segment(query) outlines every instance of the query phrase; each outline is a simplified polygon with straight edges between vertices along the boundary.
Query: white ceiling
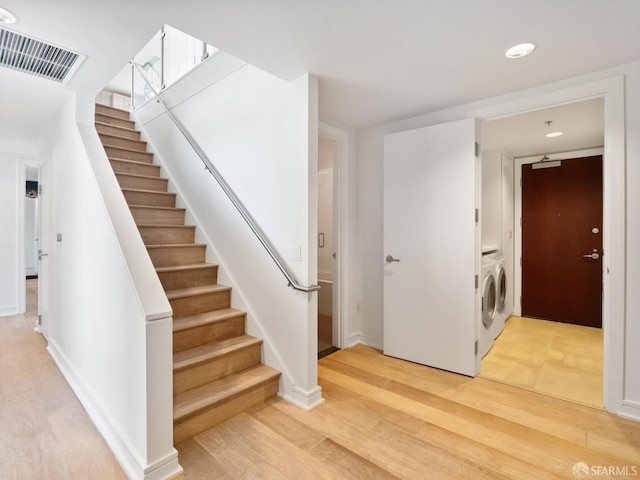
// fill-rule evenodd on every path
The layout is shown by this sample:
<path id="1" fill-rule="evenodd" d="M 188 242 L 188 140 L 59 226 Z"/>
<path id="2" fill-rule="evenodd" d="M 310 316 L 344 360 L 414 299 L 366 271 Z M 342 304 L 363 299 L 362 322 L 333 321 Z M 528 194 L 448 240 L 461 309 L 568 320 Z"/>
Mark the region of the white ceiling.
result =
<path id="1" fill-rule="evenodd" d="M 481 126 L 481 141 L 483 150 L 502 149 L 514 157 L 521 157 L 573 151 L 583 149 L 599 147 L 604 146 L 604 102 L 602 98 L 575 103 L 496 120 L 483 122 Z M 560 131 L 564 134 L 559 137 L 547 138 L 545 134 Z M 552 121 L 551 125 L 547 126 L 546 121 Z"/>
<path id="2" fill-rule="evenodd" d="M 193 0 L 184 3 L 171 0 L 72 0 L 62 1 L 0 0 L 0 4 L 15 12 L 22 21 L 10 28 L 85 54 L 87 59 L 69 85 L 69 89 L 96 94 L 165 22 L 288 81 L 308 71 L 320 77 L 320 114 L 325 118 L 356 129 L 432 111 L 630 62 L 640 59 L 640 1 L 634 0 L 428 0 L 237 0 L 233 1 Z M 31 81 L 7 82 L 8 72 L 1 68 L 0 82 L 4 104 L 0 124 L 0 134 L 13 124 L 5 112 L 35 108 L 43 110 L 42 120 L 69 97 L 64 88 L 43 87 L 34 100 L 41 105 L 41 96 L 48 98 L 48 106 L 36 105 L 29 99 L 35 90 Z M 539 47 L 531 56 L 507 61 L 503 51 L 521 41 L 535 41 Z M 28 128 L 37 130 L 38 124 L 32 120 Z"/>

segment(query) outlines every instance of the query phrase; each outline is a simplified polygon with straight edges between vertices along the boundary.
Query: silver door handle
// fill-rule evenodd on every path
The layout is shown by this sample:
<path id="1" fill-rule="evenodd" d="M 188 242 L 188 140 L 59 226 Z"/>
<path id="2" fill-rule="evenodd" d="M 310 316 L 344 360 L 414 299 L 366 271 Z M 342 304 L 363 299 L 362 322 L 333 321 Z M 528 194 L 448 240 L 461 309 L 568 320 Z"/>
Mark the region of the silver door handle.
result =
<path id="1" fill-rule="evenodd" d="M 583 258 L 587 258 L 595 260 L 599 259 L 600 255 L 598 253 L 594 252 L 595 253 L 587 254 L 583 255 Z"/>
<path id="2" fill-rule="evenodd" d="M 42 252 L 40 249 L 38 252 L 38 259 L 41 260 L 43 256 L 48 256 L 48 253 L 46 252 Z"/>
<path id="3" fill-rule="evenodd" d="M 389 263 L 396 262 L 400 262 L 400 260 L 395 258 L 391 255 L 387 255 L 386 258 L 386 262 Z"/>

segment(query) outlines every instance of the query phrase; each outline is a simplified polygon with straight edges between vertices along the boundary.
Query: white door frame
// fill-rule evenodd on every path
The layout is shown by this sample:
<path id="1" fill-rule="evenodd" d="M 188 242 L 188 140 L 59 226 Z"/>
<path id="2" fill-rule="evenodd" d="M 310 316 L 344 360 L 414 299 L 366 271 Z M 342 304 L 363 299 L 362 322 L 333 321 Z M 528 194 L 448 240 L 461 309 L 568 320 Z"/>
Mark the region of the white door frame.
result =
<path id="1" fill-rule="evenodd" d="M 345 330 L 345 314 L 347 310 L 348 296 L 344 294 L 347 276 L 347 255 L 349 215 L 347 205 L 349 178 L 348 174 L 349 156 L 349 135 L 346 131 L 323 122 L 319 122 L 319 134 L 326 136 L 335 141 L 334 174 L 334 185 L 336 189 L 334 193 L 334 225 L 338 226 L 334 233 L 333 238 L 336 255 L 333 276 L 334 287 L 333 292 L 335 297 L 334 304 L 338 307 L 333 313 L 333 338 L 334 346 L 342 348 L 346 345 Z"/>
<path id="2" fill-rule="evenodd" d="M 17 186 L 16 190 L 17 200 L 17 220 L 16 225 L 17 229 L 16 233 L 17 245 L 16 253 L 17 257 L 17 276 L 16 280 L 17 290 L 17 310 L 18 314 L 22 314 L 26 312 L 26 268 L 24 244 L 25 214 L 25 205 L 27 200 L 25 193 L 27 161 L 23 159 L 18 166 L 17 176 L 16 180 Z"/>
<path id="3" fill-rule="evenodd" d="M 17 204 L 18 208 L 17 217 L 17 251 L 16 251 L 18 267 L 17 271 L 18 275 L 16 279 L 17 289 L 18 294 L 17 299 L 18 312 L 23 314 L 26 310 L 26 279 L 25 242 L 24 234 L 25 226 L 25 214 L 27 198 L 25 193 L 27 174 L 27 168 L 34 168 L 39 169 L 41 162 L 30 159 L 20 159 L 20 163 L 17 174 Z M 36 209 L 36 221 L 39 221 L 39 211 Z"/>
<path id="4" fill-rule="evenodd" d="M 625 303 L 626 281 L 625 275 L 626 263 L 626 227 L 625 128 L 625 107 L 624 76 L 616 76 L 611 78 L 540 94 L 467 112 L 467 116 L 487 120 L 501 118 L 552 107 L 600 97 L 604 98 L 604 136 L 605 140 L 603 165 L 603 249 L 604 253 L 603 278 L 603 319 L 604 341 L 603 397 L 603 405 L 607 410 L 624 416 L 625 407 L 623 403 L 624 393 L 625 322 L 626 318 Z"/>

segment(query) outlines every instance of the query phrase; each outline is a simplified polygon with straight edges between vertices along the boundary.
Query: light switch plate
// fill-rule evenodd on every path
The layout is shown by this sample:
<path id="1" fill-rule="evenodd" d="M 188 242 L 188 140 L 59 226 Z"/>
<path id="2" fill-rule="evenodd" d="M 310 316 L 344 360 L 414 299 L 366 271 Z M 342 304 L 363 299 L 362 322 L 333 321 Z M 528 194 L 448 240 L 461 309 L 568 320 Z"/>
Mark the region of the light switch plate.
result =
<path id="1" fill-rule="evenodd" d="M 300 262 L 301 260 L 301 246 L 299 245 L 292 245 L 290 248 L 290 252 L 289 257 L 291 261 L 295 261 Z"/>

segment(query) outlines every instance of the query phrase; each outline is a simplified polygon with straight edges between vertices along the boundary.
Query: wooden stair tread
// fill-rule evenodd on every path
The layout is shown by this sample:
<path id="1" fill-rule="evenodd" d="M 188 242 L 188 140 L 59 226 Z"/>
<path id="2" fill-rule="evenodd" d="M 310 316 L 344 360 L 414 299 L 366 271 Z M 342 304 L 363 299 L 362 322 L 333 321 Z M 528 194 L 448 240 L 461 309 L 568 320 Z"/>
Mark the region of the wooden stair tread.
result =
<path id="1" fill-rule="evenodd" d="M 142 189 L 138 189 L 126 187 L 124 187 L 120 189 L 124 192 L 135 192 L 149 194 L 154 194 L 171 196 L 175 196 L 178 194 L 171 192 L 165 192 L 153 190 Z M 173 207 L 169 207 L 167 208 L 171 208 Z"/>
<path id="2" fill-rule="evenodd" d="M 184 420 L 224 401 L 236 397 L 244 392 L 278 378 L 280 373 L 276 370 L 263 364 L 260 364 L 221 378 L 215 381 L 187 391 L 174 396 L 174 423 Z"/>
<path id="3" fill-rule="evenodd" d="M 125 127 L 120 125 L 116 125 L 99 121 L 100 120 L 95 120 L 95 125 L 98 125 L 111 128 L 125 131 L 130 132 L 140 133 L 137 129 L 133 128 Z M 108 135 L 113 136 L 113 134 L 102 134 L 104 135 Z M 126 138 L 124 137 L 117 137 L 120 138 Z M 119 118 L 117 117 L 111 117 L 114 118 Z"/>
<path id="4" fill-rule="evenodd" d="M 214 285 L 209 285 L 185 288 L 184 289 L 172 290 L 166 292 L 167 298 L 170 300 L 192 296 L 200 295 L 209 293 L 213 293 L 227 291 L 231 290 L 231 287 L 223 285 L 216 284 Z"/>
<path id="5" fill-rule="evenodd" d="M 137 224 L 138 228 L 156 228 L 160 229 L 165 228 L 176 228 L 195 229 L 195 225 L 184 225 L 162 224 Z M 171 208 L 169 207 L 164 207 L 167 208 Z"/>
<path id="6" fill-rule="evenodd" d="M 117 139 L 123 139 L 123 137 L 109 133 L 105 133 L 99 132 L 100 137 L 107 137 Z M 148 143 L 144 140 L 127 139 L 125 140 L 130 140 L 134 142 L 146 144 Z M 115 126 L 110 125 L 108 126 L 116 127 L 118 126 Z M 118 127 L 121 128 L 123 127 Z"/>
<path id="7" fill-rule="evenodd" d="M 180 244 L 156 244 L 146 245 L 146 248 L 156 249 L 161 248 L 179 248 L 198 247 L 202 247 L 206 246 L 206 244 L 198 243 L 184 243 Z M 162 268 L 164 267 L 159 267 Z"/>
<path id="8" fill-rule="evenodd" d="M 115 157 L 113 156 L 108 156 L 108 159 L 111 161 L 123 162 L 133 164 L 133 165 L 144 166 L 148 167 L 149 166 L 153 166 L 159 168 L 160 168 L 160 166 L 155 164 L 151 164 L 147 162 L 145 162 L 133 160 Z M 141 152 L 144 153 L 152 153 L 150 152 Z"/>
<path id="9" fill-rule="evenodd" d="M 95 114 L 98 115 L 112 118 L 120 120 L 127 120 L 132 122 L 134 121 L 130 119 L 130 115 L 129 115 L 128 119 L 123 116 L 114 115 L 115 112 L 107 111 L 96 111 Z M 127 114 L 131 113 L 123 110 L 122 110 L 114 108 L 115 107 L 104 106 L 104 107 L 117 112 L 123 112 Z"/>
<path id="10" fill-rule="evenodd" d="M 173 319 L 173 333 L 178 332 L 205 325 L 220 322 L 240 316 L 244 316 L 246 312 L 233 308 L 226 308 L 217 310 Z"/>
<path id="11" fill-rule="evenodd" d="M 103 144 L 104 147 L 109 149 L 125 151 L 133 153 L 142 154 L 152 156 L 154 152 L 144 151 L 124 147 L 112 145 L 105 145 Z M 116 138 L 120 138 L 118 137 L 113 137 Z"/>
<path id="12" fill-rule="evenodd" d="M 129 205 L 130 208 L 145 209 L 163 210 L 172 211 L 183 211 L 187 210 L 185 208 L 173 207 L 152 206 L 146 205 L 137 205 L 133 204 L 135 205 Z M 137 226 L 141 226 L 143 225 L 139 225 Z M 148 225 L 151 226 L 153 225 Z"/>
<path id="13" fill-rule="evenodd" d="M 143 140 L 133 139 L 120 136 L 108 133 L 98 132 L 99 138 L 100 136 L 102 142 L 105 147 L 114 148 L 133 148 L 131 150 L 146 153 L 147 151 L 147 142 Z M 122 142 L 129 146 L 122 146 Z"/>
<path id="14" fill-rule="evenodd" d="M 113 113 L 118 114 L 125 114 L 128 116 L 130 113 L 130 111 L 107 105 L 100 103 L 96 103 L 96 112 L 100 113 L 101 114 L 105 114 L 102 112 L 97 112 L 100 110 L 104 111 L 105 109 L 108 111 L 113 111 Z"/>
<path id="15" fill-rule="evenodd" d="M 197 365 L 242 349 L 262 344 L 262 340 L 247 334 L 209 343 L 178 352 L 173 354 L 173 367 L 174 373 L 179 370 Z"/>
<path id="16" fill-rule="evenodd" d="M 189 270 L 193 270 L 207 268 L 217 268 L 219 265 L 208 263 L 197 263 L 193 264 L 182 265 L 172 266 L 165 266 L 156 268 L 156 272 L 161 273 L 181 271 Z M 183 245 L 182 243 L 178 245 Z"/>
<path id="17" fill-rule="evenodd" d="M 111 109 L 117 111 L 115 112 L 111 111 L 100 111 L 96 110 L 95 113 L 95 117 L 99 117 L 97 116 L 120 120 L 124 120 L 133 124 L 135 121 L 130 118 L 130 113 L 125 111 L 116 109 L 112 107 L 106 107 Z M 115 115 L 116 112 L 122 112 L 129 114 L 129 115 L 128 119 L 123 116 Z"/>
<path id="18" fill-rule="evenodd" d="M 147 179 L 158 180 L 169 181 L 167 180 L 169 179 L 160 177 L 147 175 L 138 174 L 123 172 L 115 172 L 116 177 L 117 176 L 123 176 L 136 178 Z"/>

